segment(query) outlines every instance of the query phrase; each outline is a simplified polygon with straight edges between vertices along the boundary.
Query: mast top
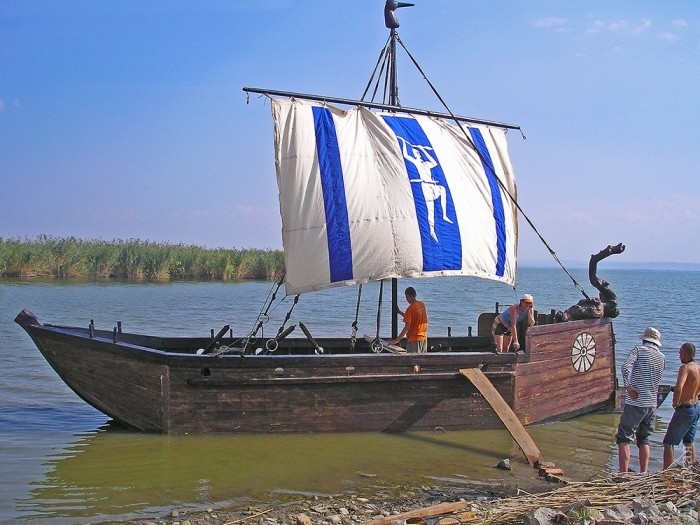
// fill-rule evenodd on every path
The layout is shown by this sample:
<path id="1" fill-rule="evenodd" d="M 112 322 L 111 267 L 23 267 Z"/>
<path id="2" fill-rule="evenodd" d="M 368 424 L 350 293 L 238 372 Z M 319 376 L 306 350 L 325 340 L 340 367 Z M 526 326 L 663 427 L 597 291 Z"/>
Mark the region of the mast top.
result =
<path id="1" fill-rule="evenodd" d="M 394 12 L 397 8 L 406 7 L 411 7 L 416 5 L 412 3 L 400 2 L 393 0 L 387 0 L 385 4 L 384 12 L 385 22 L 386 27 L 393 30 L 399 27 L 399 23 L 397 18 Z"/>

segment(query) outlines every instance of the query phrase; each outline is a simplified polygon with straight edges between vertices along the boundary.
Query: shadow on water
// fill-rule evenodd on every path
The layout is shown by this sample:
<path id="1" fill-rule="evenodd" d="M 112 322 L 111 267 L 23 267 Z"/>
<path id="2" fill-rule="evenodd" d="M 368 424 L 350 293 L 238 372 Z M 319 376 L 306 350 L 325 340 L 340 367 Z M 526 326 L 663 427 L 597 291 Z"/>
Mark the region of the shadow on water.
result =
<path id="1" fill-rule="evenodd" d="M 354 492 L 369 494 L 388 488 L 429 486 L 445 488 L 445 484 L 514 486 L 537 478 L 537 472 L 529 466 L 506 430 L 487 431 L 384 434 L 380 433 L 276 435 L 205 435 L 164 436 L 132 432 L 106 424 L 95 433 L 74 435 L 65 447 L 45 455 L 45 472 L 30 482 L 30 492 L 16 502 L 17 519 L 35 522 L 71 523 L 78 519 L 94 522 L 163 514 L 174 508 L 201 509 L 251 501 L 271 502 L 301 494 L 327 495 Z M 571 479 L 589 479 L 607 468 L 611 457 L 610 433 L 617 420 L 615 415 L 590 415 L 571 421 L 530 428 L 531 434 L 547 459 L 556 462 Z M 496 463 L 507 456 L 514 464 L 513 472 L 495 469 Z"/>

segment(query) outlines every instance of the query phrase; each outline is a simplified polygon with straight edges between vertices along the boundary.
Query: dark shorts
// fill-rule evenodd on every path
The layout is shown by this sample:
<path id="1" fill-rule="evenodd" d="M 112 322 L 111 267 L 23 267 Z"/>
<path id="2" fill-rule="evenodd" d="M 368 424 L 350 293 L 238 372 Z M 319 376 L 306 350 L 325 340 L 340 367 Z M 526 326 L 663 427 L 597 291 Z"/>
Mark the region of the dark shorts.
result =
<path id="1" fill-rule="evenodd" d="M 679 407 L 675 409 L 663 440 L 664 444 L 676 446 L 682 442 L 685 444 L 690 444 L 694 443 L 698 420 L 700 417 L 700 405 L 696 404 L 689 407 Z"/>
<path id="2" fill-rule="evenodd" d="M 512 334 L 511 330 L 512 329 L 507 327 L 503 324 L 502 323 L 498 323 L 495 328 L 494 330 L 494 334 L 497 335 L 510 335 Z"/>
<path id="3" fill-rule="evenodd" d="M 625 404 L 622 413 L 616 434 L 616 444 L 636 442 L 638 446 L 649 444 L 649 438 L 653 431 L 654 421 L 656 413 L 656 407 L 641 407 Z"/>

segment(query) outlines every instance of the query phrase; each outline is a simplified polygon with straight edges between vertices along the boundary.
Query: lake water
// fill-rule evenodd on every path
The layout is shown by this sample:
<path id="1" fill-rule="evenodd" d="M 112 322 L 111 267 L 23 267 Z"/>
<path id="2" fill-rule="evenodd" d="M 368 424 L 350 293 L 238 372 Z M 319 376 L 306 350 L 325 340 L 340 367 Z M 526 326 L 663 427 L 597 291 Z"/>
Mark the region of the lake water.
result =
<path id="1" fill-rule="evenodd" d="M 32 310 L 43 322 L 87 326 L 92 318 L 98 328 L 110 329 L 120 320 L 125 331 L 170 335 L 205 336 L 230 323 L 236 335 L 245 335 L 252 327 L 275 283 L 265 282 L 219 283 L 49 282 L 1 280 L 0 291 L 0 523 L 93 523 L 168 512 L 172 508 L 203 509 L 253 500 L 264 501 L 300 493 L 331 494 L 404 485 L 433 485 L 455 480 L 507 483 L 512 475 L 493 466 L 507 456 L 518 465 L 527 463 L 506 431 L 387 434 L 162 436 L 123 431 L 110 426 L 107 418 L 78 399 L 53 372 L 28 337 L 12 320 L 23 307 Z M 646 325 L 660 329 L 668 364 L 663 382 L 674 383 L 678 365 L 677 348 L 686 340 L 698 343 L 691 312 L 697 309 L 700 272 L 620 270 L 606 271 L 602 262 L 598 274 L 609 281 L 618 296 L 622 314 L 614 321 L 618 368 Z M 469 279 L 447 278 L 399 282 L 401 300 L 404 287 L 413 284 L 428 307 L 431 334 L 465 335 L 481 311 L 492 311 L 496 303 L 510 305 L 523 293 L 533 293 L 539 312 L 565 309 L 583 297 L 560 269 L 520 268 L 517 291 L 501 284 Z M 617 459 L 613 438 L 618 415 L 597 413 L 565 422 L 532 427 L 530 432 L 545 458 L 562 467 L 569 478 L 584 479 L 616 469 Z M 287 324 L 304 322 L 314 336 L 350 335 L 356 309 L 357 288 L 343 288 L 303 296 Z M 379 284 L 363 286 L 359 322 L 359 335 L 376 333 Z M 661 469 L 661 440 L 672 411 L 669 400 L 660 409 L 652 451 L 651 470 Z M 276 333 L 294 300 L 287 298 L 271 310 L 265 333 Z M 390 335 L 389 289 L 386 285 L 380 314 L 382 336 Z M 591 297 L 596 294 L 582 268 L 571 272 Z"/>

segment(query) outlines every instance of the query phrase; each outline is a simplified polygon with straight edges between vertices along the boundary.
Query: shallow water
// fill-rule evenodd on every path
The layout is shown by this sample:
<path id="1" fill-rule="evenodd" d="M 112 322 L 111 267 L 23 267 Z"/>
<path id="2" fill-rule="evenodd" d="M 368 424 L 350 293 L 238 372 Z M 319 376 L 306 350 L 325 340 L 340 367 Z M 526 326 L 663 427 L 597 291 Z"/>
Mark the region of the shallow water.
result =
<path id="1" fill-rule="evenodd" d="M 531 478 L 536 479 L 536 471 L 530 467 L 506 431 L 449 432 L 388 434 L 376 433 L 301 435 L 252 435 L 160 436 L 104 428 L 95 433 L 58 436 L 36 436 L 31 447 L 34 454 L 43 454 L 41 468 L 28 478 L 28 491 L 14 500 L 15 519 L 71 523 L 75 518 L 96 521 L 155 513 L 175 507 L 198 509 L 241 502 L 250 499 L 260 501 L 273 500 L 283 493 L 338 494 L 350 491 L 368 492 L 398 485 L 419 486 L 454 485 L 455 481 L 516 485 L 522 472 L 529 469 Z M 556 463 L 573 479 L 587 479 L 606 470 L 610 457 L 610 436 L 616 423 L 615 415 L 596 415 L 531 429 L 531 435 L 547 459 Z M 512 473 L 493 468 L 503 458 L 509 458 L 519 466 Z M 30 458 L 25 458 L 16 465 L 21 470 Z"/>

